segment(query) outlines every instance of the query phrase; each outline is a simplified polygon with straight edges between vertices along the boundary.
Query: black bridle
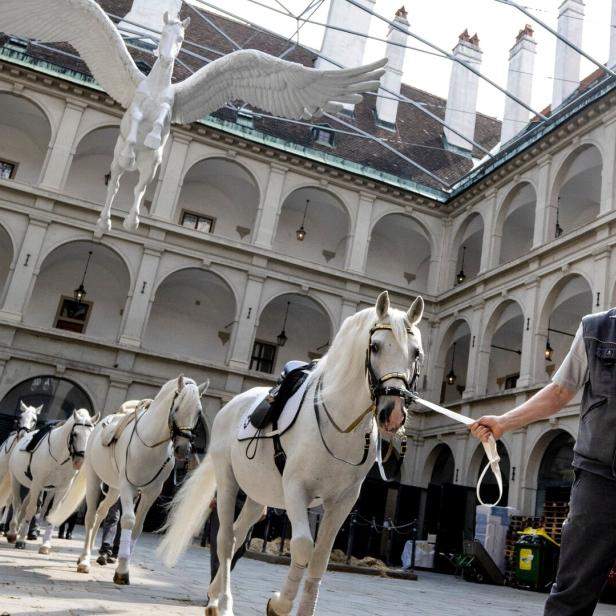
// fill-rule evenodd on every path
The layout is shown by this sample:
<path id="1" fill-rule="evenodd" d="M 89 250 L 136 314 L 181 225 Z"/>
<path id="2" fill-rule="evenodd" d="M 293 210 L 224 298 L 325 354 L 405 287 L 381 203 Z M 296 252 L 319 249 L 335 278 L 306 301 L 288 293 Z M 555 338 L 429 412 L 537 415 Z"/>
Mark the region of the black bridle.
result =
<path id="1" fill-rule="evenodd" d="M 82 422 L 75 422 L 72 427 L 69 436 L 67 440 L 67 446 L 69 453 L 70 458 L 74 460 L 74 459 L 79 457 L 83 458 L 85 455 L 85 450 L 77 450 L 75 447 L 74 441 L 77 434 L 75 430 L 77 426 L 87 427 L 93 429 L 95 425 L 90 421 L 86 421 Z"/>

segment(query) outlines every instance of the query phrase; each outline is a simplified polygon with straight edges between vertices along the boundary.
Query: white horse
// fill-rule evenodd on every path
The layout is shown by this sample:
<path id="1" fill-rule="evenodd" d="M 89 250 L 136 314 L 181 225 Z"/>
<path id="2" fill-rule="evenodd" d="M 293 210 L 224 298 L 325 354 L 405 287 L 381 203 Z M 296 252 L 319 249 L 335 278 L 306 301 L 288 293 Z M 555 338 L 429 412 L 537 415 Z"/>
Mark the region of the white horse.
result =
<path id="1" fill-rule="evenodd" d="M 20 403 L 20 414 L 17 419 L 17 429 L 9 434 L 5 440 L 0 446 L 0 503 L 5 501 L 1 493 L 3 484 L 7 494 L 10 490 L 10 481 L 8 478 L 10 454 L 16 444 L 24 436 L 35 429 L 38 420 L 38 416 L 42 410 L 43 406 L 35 407 L 26 405 L 22 400 Z M 11 502 L 7 501 L 3 515 L 0 521 L 0 531 L 5 525 L 8 518 Z M 7 483 L 2 483 L 5 478 Z M 2 505 L 0 505 L 0 510 L 2 509 Z"/>
<path id="2" fill-rule="evenodd" d="M 315 610 L 319 586 L 337 533 L 356 500 L 363 480 L 375 461 L 378 428 L 390 434 L 404 428 L 406 405 L 411 396 L 422 355 L 421 336 L 416 325 L 423 315 L 423 300 L 418 296 L 407 313 L 390 308 L 389 295 L 385 292 L 378 297 L 375 308 L 365 309 L 346 319 L 327 352 L 310 376 L 300 412 L 292 427 L 280 437 L 287 458 L 282 477 L 274 461 L 274 448 L 271 439 L 260 440 L 253 458 L 247 458 L 246 443 L 236 440 L 241 417 L 268 391 L 264 388 L 255 388 L 233 398 L 217 415 L 213 425 L 210 451 L 204 461 L 183 485 L 173 501 L 166 534 L 157 551 L 167 565 L 175 564 L 202 524 L 209 510 L 208 505 L 216 490 L 220 530 L 218 536 L 219 571 L 209 588 L 208 616 L 233 616 L 230 577 L 231 557 L 261 513 L 263 505 L 286 509 L 292 525 L 291 564 L 281 593 L 275 593 L 268 602 L 267 615 L 288 616 L 306 568 L 307 575 L 297 616 L 311 616 Z M 324 515 L 315 546 L 310 529 L 307 509 L 319 504 L 324 506 Z M 233 524 L 235 500 L 239 487 L 248 495 L 238 520 Z"/>
<path id="3" fill-rule="evenodd" d="M 164 385 L 149 406 L 125 403 L 122 407 L 133 406 L 132 414 L 117 414 L 106 417 L 95 429 L 87 447 L 84 467 L 63 500 L 50 512 L 49 519 L 58 525 L 72 513 L 86 496 L 87 510 L 85 521 L 86 532 L 83 550 L 78 560 L 77 572 L 89 573 L 93 545 L 98 529 L 109 509 L 120 497 L 122 506 L 121 533 L 118 563 L 113 580 L 118 584 L 129 584 L 129 565 L 134 546 L 142 530 L 145 517 L 175 465 L 175 458 L 184 459 L 190 451 L 193 434 L 202 411 L 200 399 L 207 389 L 209 381 L 199 386 L 192 380 L 181 375 Z M 100 505 L 101 482 L 109 487 Z M 134 500 L 139 494 L 140 498 L 135 512 Z M 108 438 L 115 433 L 114 439 Z"/>
<path id="4" fill-rule="evenodd" d="M 46 510 L 52 498 L 60 499 L 68 489 L 82 464 L 88 439 L 99 416 L 91 417 L 85 408 L 74 411 L 67 420 L 47 432 L 32 453 L 25 449 L 39 431 L 34 432 L 22 438 L 10 455 L 9 466 L 14 512 L 8 535 L 9 543 L 16 539 L 15 548 L 25 549 L 27 532 L 31 519 L 37 512 L 39 495 L 45 490 L 46 494 L 41 510 L 41 517 L 45 517 Z M 48 523 L 39 552 L 43 554 L 49 554 L 51 550 L 51 537 L 53 530 L 53 524 Z M 28 496 L 22 503 L 21 486 L 29 488 Z"/>

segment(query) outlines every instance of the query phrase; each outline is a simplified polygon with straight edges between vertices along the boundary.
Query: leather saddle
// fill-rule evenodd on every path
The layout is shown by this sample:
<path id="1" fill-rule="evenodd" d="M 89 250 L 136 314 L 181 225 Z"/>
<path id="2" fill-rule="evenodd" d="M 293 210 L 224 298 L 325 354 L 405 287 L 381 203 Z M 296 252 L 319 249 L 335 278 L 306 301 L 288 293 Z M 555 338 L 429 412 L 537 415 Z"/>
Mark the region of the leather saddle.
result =
<path id="1" fill-rule="evenodd" d="M 264 400 L 257 406 L 250 416 L 250 422 L 257 430 L 262 430 L 267 426 L 276 424 L 288 400 L 301 386 L 310 373 L 316 365 L 316 361 L 308 363 L 302 361 L 294 360 L 286 363 L 275 386 L 271 388 Z"/>

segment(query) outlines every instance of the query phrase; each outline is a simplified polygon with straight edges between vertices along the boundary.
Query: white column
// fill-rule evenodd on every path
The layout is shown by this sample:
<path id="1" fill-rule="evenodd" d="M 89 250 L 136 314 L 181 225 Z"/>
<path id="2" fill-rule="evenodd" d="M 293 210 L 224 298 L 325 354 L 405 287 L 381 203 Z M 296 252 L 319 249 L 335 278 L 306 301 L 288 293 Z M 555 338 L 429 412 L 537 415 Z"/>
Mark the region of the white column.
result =
<path id="1" fill-rule="evenodd" d="M 549 157 L 538 160 L 537 183 L 537 188 L 535 212 L 535 221 L 532 247 L 535 248 L 553 240 L 555 236 L 555 232 L 557 216 L 557 196 L 551 197 L 550 175 L 551 169 L 551 161 Z"/>
<path id="2" fill-rule="evenodd" d="M 593 285 L 592 312 L 598 312 L 606 310 L 612 306 L 611 289 L 611 285 L 613 281 L 609 271 L 611 248 L 608 247 L 593 254 Z M 597 293 L 599 293 L 598 302 L 597 299 Z"/>
<path id="3" fill-rule="evenodd" d="M 601 185 L 600 210 L 600 215 L 610 212 L 614 208 L 615 200 L 614 196 L 615 180 L 614 175 L 616 171 L 616 120 L 614 118 L 604 126 L 604 139 L 603 139 L 605 155 L 602 162 Z M 612 30 L 616 30 L 613 26 Z"/>
<path id="4" fill-rule="evenodd" d="M 479 77 L 458 62 L 452 62 L 452 66 L 445 117 L 445 123 L 458 131 L 468 139 L 474 139 L 476 116 L 476 107 Z M 454 56 L 477 69 L 481 66 L 482 52 L 479 47 L 479 40 L 476 33 L 472 38 L 466 30 L 459 36 L 459 41 L 453 51 Z M 447 143 L 451 146 L 470 152 L 473 148 L 472 144 L 445 127 L 444 132 Z"/>
<path id="5" fill-rule="evenodd" d="M 47 222 L 31 219 L 27 229 L 25 237 L 20 249 L 14 272 L 6 292 L 2 314 L 3 318 L 16 322 L 21 321 L 22 316 L 29 290 L 35 281 L 35 272 L 48 226 Z"/>
<path id="6" fill-rule="evenodd" d="M 405 54 L 408 34 L 390 25 L 387 37 L 386 55 L 388 62 L 385 68 L 386 72 L 381 78 L 376 105 L 376 112 L 378 121 L 388 127 L 395 128 L 398 107 L 399 103 L 390 92 L 400 93 Z M 394 23 L 404 28 L 409 28 L 406 10 L 402 6 L 395 14 Z"/>
<path id="7" fill-rule="evenodd" d="M 496 195 L 496 190 L 486 194 L 486 206 L 482 210 L 484 225 L 484 229 L 482 243 L 482 248 L 479 273 L 483 273 L 495 265 L 492 257 L 492 250 L 493 230 L 495 223 Z"/>
<path id="8" fill-rule="evenodd" d="M 537 337 L 535 334 L 535 328 L 538 322 L 538 296 L 539 280 L 533 280 L 526 285 L 527 309 L 524 315 L 520 365 L 520 376 L 517 383 L 518 387 L 524 387 L 534 384 L 535 367 L 537 358 L 536 346 L 537 342 Z"/>
<path id="9" fill-rule="evenodd" d="M 133 293 L 128 309 L 128 313 L 124 322 L 123 331 L 120 337 L 120 342 L 133 346 L 139 347 L 141 344 L 141 339 L 147 318 L 149 305 L 152 299 L 153 286 L 160 261 L 161 252 L 147 248 L 144 251 L 140 265 L 135 287 Z"/>
<path id="10" fill-rule="evenodd" d="M 345 319 L 351 316 L 357 312 L 358 306 L 356 302 L 349 300 L 343 299 L 341 308 L 339 321 L 338 328 L 341 326 Z"/>
<path id="11" fill-rule="evenodd" d="M 528 461 L 528 453 L 526 449 L 526 427 L 512 432 L 510 438 L 511 443 L 509 489 L 508 506 L 517 508 L 523 515 L 530 515 L 535 513 L 531 509 L 530 501 L 534 502 L 534 490 L 530 495 L 526 494 L 525 478 Z"/>
<path id="12" fill-rule="evenodd" d="M 280 210 L 282 206 L 281 200 L 286 178 L 287 168 L 281 165 L 275 163 L 271 163 L 270 168 L 270 172 L 267 185 L 263 199 L 256 217 L 256 227 L 254 235 L 254 243 L 265 248 L 271 248 L 277 226 Z"/>
<path id="13" fill-rule="evenodd" d="M 128 399 L 128 389 L 131 383 L 131 380 L 114 377 L 110 382 L 107 392 L 105 403 L 103 409 L 103 416 L 117 412 L 122 404 Z"/>
<path id="14" fill-rule="evenodd" d="M 581 57 L 579 53 L 559 39 L 556 40 L 556 48 L 552 104 L 553 111 L 578 87 L 580 78 L 580 63 Z M 557 31 L 563 38 L 581 48 L 582 44 L 584 9 L 584 0 L 564 0 L 560 6 L 559 11 Z"/>
<path id="15" fill-rule="evenodd" d="M 133 0 L 131 9 L 124 19 L 128 22 L 132 22 L 124 25 L 130 30 L 139 29 L 133 24 L 140 24 L 146 28 L 145 33 L 151 34 L 150 30 L 161 31 L 163 27 L 163 16 L 166 11 L 172 17 L 178 17 L 182 4 L 182 0 Z M 120 29 L 124 23 L 125 22 L 121 22 Z M 153 36 L 152 40 L 158 37 Z"/>
<path id="16" fill-rule="evenodd" d="M 191 140 L 187 139 L 180 135 L 172 135 L 170 138 L 171 142 L 169 155 L 161 182 L 160 190 L 152 206 L 152 217 L 168 221 L 172 221 L 176 204 L 182 187 L 183 175 L 186 157 L 189 145 Z"/>
<path id="17" fill-rule="evenodd" d="M 369 193 L 359 192 L 358 199 L 357 213 L 349 250 L 348 255 L 347 269 L 357 273 L 363 274 L 365 270 L 367 255 L 368 251 L 372 216 L 375 197 Z"/>
<path id="18" fill-rule="evenodd" d="M 616 64 L 616 29 L 613 24 L 616 24 L 616 0 L 612 0 L 611 11 L 611 17 L 609 26 L 610 36 L 610 47 L 608 65 L 609 68 L 613 68 Z"/>
<path id="19" fill-rule="evenodd" d="M 79 103 L 68 101 L 65 107 L 64 112 L 49 155 L 46 162 L 46 166 L 42 175 L 40 185 L 44 188 L 49 188 L 58 190 L 62 188 L 68 174 L 74 153 L 73 149 L 78 129 L 86 106 Z M 105 173 L 101 170 L 101 177 Z"/>
<path id="20" fill-rule="evenodd" d="M 481 337 L 484 307 L 484 302 L 480 301 L 473 306 L 473 310 L 471 318 L 471 336 L 469 348 L 468 364 L 466 378 L 466 385 L 463 394 L 463 398 L 471 398 L 484 392 L 478 388 L 480 351 Z"/>
<path id="21" fill-rule="evenodd" d="M 264 278 L 252 274 L 248 274 L 248 278 L 243 299 L 239 320 L 235 325 L 231 341 L 229 367 L 246 369 L 249 367 L 254 333 L 257 326 L 258 311 L 260 304 L 262 290 L 263 288 Z"/>
<path id="22" fill-rule="evenodd" d="M 527 24 L 524 29 L 520 31 L 516 38 L 516 42 L 510 51 L 507 90 L 529 106 L 531 101 L 534 66 L 536 51 L 536 43 L 533 37 L 533 28 Z M 510 97 L 506 97 L 503 121 L 501 129 L 501 144 L 504 144 L 521 131 L 528 122 L 529 118 L 529 111 Z"/>

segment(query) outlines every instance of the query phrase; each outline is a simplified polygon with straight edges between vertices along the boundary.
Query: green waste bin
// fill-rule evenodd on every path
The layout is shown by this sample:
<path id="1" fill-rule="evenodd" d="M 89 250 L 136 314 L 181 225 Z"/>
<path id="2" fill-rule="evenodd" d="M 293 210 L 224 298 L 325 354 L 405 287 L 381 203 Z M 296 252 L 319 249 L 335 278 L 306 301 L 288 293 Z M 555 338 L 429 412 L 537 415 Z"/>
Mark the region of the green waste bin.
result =
<path id="1" fill-rule="evenodd" d="M 516 578 L 519 586 L 539 591 L 548 592 L 555 578 L 559 552 L 559 545 L 547 535 L 544 529 L 527 529 L 522 532 L 515 546 L 515 564 Z"/>

